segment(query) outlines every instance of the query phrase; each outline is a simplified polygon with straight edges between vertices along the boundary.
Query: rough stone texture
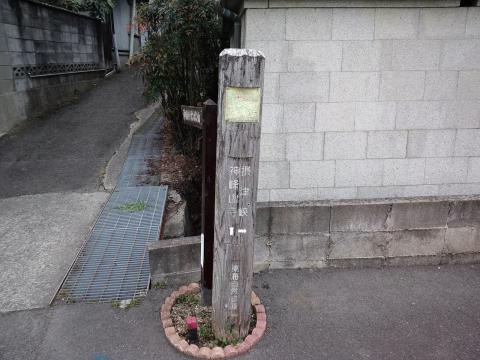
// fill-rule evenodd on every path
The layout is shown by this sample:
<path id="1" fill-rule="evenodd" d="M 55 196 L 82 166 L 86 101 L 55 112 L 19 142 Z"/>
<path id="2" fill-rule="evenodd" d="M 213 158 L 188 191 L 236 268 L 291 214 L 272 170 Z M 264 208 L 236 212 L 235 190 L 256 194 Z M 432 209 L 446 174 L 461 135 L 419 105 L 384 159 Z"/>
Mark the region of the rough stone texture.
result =
<path id="1" fill-rule="evenodd" d="M 385 257 L 385 253 L 386 245 L 391 237 L 391 234 L 387 232 L 339 232 L 331 234 L 331 241 L 330 252 L 328 258 L 331 259 L 351 259 L 381 258 Z"/>
<path id="2" fill-rule="evenodd" d="M 170 284 L 178 284 L 187 282 L 198 281 L 200 277 L 200 237 L 187 237 L 168 240 L 162 240 L 148 244 L 148 252 L 149 258 L 151 279 L 152 283 L 161 282 L 165 281 Z"/>
<path id="3" fill-rule="evenodd" d="M 367 133 L 363 132 L 328 132 L 325 136 L 325 159 L 362 159 L 366 157 L 367 137 Z"/>
<path id="4" fill-rule="evenodd" d="M 403 158 L 405 157 L 407 141 L 407 131 L 375 131 L 368 133 L 368 137 L 367 158 Z"/>
<path id="5" fill-rule="evenodd" d="M 448 157 L 453 156 L 454 150 L 454 145 L 456 130 L 417 130 L 415 131 L 410 131 L 408 135 L 408 143 L 407 156 L 414 158 L 441 157 Z"/>
<path id="6" fill-rule="evenodd" d="M 480 254 L 480 200 L 470 201 L 460 200 L 458 201 L 427 201 L 366 204 L 358 203 L 348 205 L 338 204 L 324 204 L 304 206 L 269 206 L 260 208 L 256 220 L 257 228 L 255 270 L 263 270 L 267 268 L 289 268 L 331 266 L 369 266 L 402 264 L 406 265 L 419 264 L 436 264 L 440 261 L 454 261 L 453 254 Z M 474 256 L 470 260 L 463 258 L 465 262 L 476 261 Z"/>
<path id="7" fill-rule="evenodd" d="M 463 129 L 457 131 L 455 142 L 455 151 L 454 149 L 455 156 L 480 156 L 480 129 L 471 130 Z"/>
<path id="8" fill-rule="evenodd" d="M 314 188 L 303 189 L 272 189 L 270 192 L 270 201 L 307 201 L 313 198 L 316 198 L 316 192 Z"/>
<path id="9" fill-rule="evenodd" d="M 398 204 L 393 204 L 389 221 L 389 229 L 396 230 L 423 229 L 430 228 L 445 227 L 449 210 L 449 204 L 446 202 L 432 202 L 430 203 L 420 203 Z"/>
<path id="10" fill-rule="evenodd" d="M 413 257 L 433 255 L 440 255 L 444 249 L 445 233 L 446 229 L 429 229 L 427 230 L 413 230 L 393 232 L 391 241 L 388 243 L 387 248 L 388 257 Z"/>
<path id="11" fill-rule="evenodd" d="M 316 108 L 314 103 L 302 103 L 298 104 L 284 104 L 284 123 L 286 133 L 305 132 L 313 132 L 315 128 L 315 110 Z M 262 124 L 264 120 L 262 116 Z"/>
<path id="12" fill-rule="evenodd" d="M 104 67 L 103 60 L 103 48 L 99 26 L 99 22 L 93 19 L 28 1 L 22 0 L 17 2 L 6 2 L 2 10 L 0 25 L 0 49 L 1 53 L 0 58 L 0 97 L 8 96 L 13 106 L 5 116 L 0 116 L 0 133 L 6 132 L 21 121 L 40 115 L 71 98 L 77 92 L 84 91 L 103 75 L 103 72 L 89 72 L 81 74 L 57 76 L 43 78 L 13 77 L 14 67 L 20 67 L 34 65 L 63 64 L 97 64 L 100 69 Z M 9 62 L 5 61 L 6 56 L 10 58 Z M 9 85 L 6 80 L 10 81 Z"/>
<path id="13" fill-rule="evenodd" d="M 296 188 L 321 187 L 330 187 L 334 185 L 335 163 L 332 161 L 295 161 L 291 162 L 290 181 L 290 188 Z M 281 176 L 285 176 L 282 173 Z"/>
<path id="14" fill-rule="evenodd" d="M 380 100 L 395 100 L 399 101 L 404 100 L 421 100 L 424 92 L 425 74 L 423 71 L 388 71 L 382 73 L 380 89 Z"/>
<path id="15" fill-rule="evenodd" d="M 335 40 L 366 40 L 373 39 L 374 35 L 375 9 L 333 9 L 332 38 Z"/>
<path id="16" fill-rule="evenodd" d="M 351 186 L 370 186 L 375 185 L 379 186 L 382 185 L 383 167 L 383 160 L 344 160 L 342 161 L 336 161 L 335 176 L 335 185 L 340 187 Z"/>
<path id="17" fill-rule="evenodd" d="M 445 251 L 449 253 L 455 254 L 462 253 L 476 253 L 480 252 L 480 232 L 478 227 L 467 227 L 463 228 L 449 228 L 446 230 L 445 245 Z"/>
<path id="18" fill-rule="evenodd" d="M 284 107 L 280 104 L 263 104 L 262 113 L 262 134 L 269 133 L 282 133 L 285 125 L 284 116 Z"/>
<path id="19" fill-rule="evenodd" d="M 419 38 L 426 38 L 441 39 L 444 38 L 456 38 L 463 37 L 465 33 L 466 14 L 467 10 L 466 8 L 454 8 L 450 9 L 422 9 L 420 13 L 419 26 Z"/>
<path id="20" fill-rule="evenodd" d="M 425 87 L 425 91 L 424 96 L 425 100 L 452 100 L 456 98 L 457 84 L 458 76 L 458 72 L 454 71 L 426 71 Z"/>
<path id="21" fill-rule="evenodd" d="M 438 69 L 440 61 L 440 57 L 442 46 L 442 42 L 439 40 L 398 40 L 393 42 L 392 68 L 402 70 L 433 70 Z"/>
<path id="22" fill-rule="evenodd" d="M 285 161 L 280 161 L 278 162 L 263 162 L 259 170 L 258 188 L 261 189 L 288 188 L 289 186 L 289 163 Z"/>
<path id="23" fill-rule="evenodd" d="M 269 215 L 271 217 L 269 229 L 269 232 L 273 234 L 307 234 L 328 232 L 330 224 L 330 210 L 326 207 L 313 207 L 294 207 L 296 208 L 285 207 L 271 208 L 271 211 Z M 263 209 L 264 212 L 267 209 Z"/>
<path id="24" fill-rule="evenodd" d="M 316 107 L 315 120 L 315 131 L 353 131 L 355 126 L 355 103 L 318 103 Z"/>
<path id="25" fill-rule="evenodd" d="M 445 117 L 444 110 L 441 102 L 405 101 L 397 104 L 397 109 L 396 128 L 408 130 L 417 129 L 438 129 L 445 128 Z"/>
<path id="26" fill-rule="evenodd" d="M 329 74 L 322 72 L 304 72 L 300 73 L 280 73 L 280 101 L 284 103 L 318 102 L 327 101 L 329 88 Z"/>
<path id="27" fill-rule="evenodd" d="M 480 203 L 477 201 L 460 201 L 451 203 L 451 208 L 448 215 L 448 222 L 447 224 L 449 228 L 458 227 L 473 227 L 477 226 L 480 221 Z"/>
<path id="28" fill-rule="evenodd" d="M 355 130 L 391 130 L 395 128 L 396 104 L 393 102 L 363 102 L 356 104 L 355 121 Z"/>
<path id="29" fill-rule="evenodd" d="M 342 69 L 344 71 L 377 71 L 387 69 L 391 67 L 392 51 L 392 43 L 385 41 L 343 41 Z"/>
<path id="30" fill-rule="evenodd" d="M 290 43 L 288 54 L 288 72 L 317 71 L 340 71 L 342 66 L 342 45 L 340 42 L 330 41 L 296 41 Z"/>
<path id="31" fill-rule="evenodd" d="M 380 77 L 378 72 L 331 72 L 330 96 L 329 99 L 333 102 L 358 101 L 372 101 L 378 99 L 379 87 L 378 85 Z"/>
<path id="32" fill-rule="evenodd" d="M 384 161 L 383 176 L 383 186 L 400 185 L 415 185 L 423 182 L 425 170 L 425 159 L 399 159 L 391 160 L 389 159 Z M 385 196 L 388 197 L 397 197 L 395 196 Z"/>
<path id="33" fill-rule="evenodd" d="M 457 157 L 459 158 L 432 158 L 426 159 L 425 174 L 425 183 L 430 184 L 461 183 L 465 182 L 467 177 L 468 163 L 468 158 Z"/>
<path id="34" fill-rule="evenodd" d="M 288 9 L 286 13 L 286 40 L 330 40 L 331 36 L 331 27 L 332 11 L 324 11 L 317 9 Z"/>
<path id="35" fill-rule="evenodd" d="M 417 34 L 419 13 L 419 9 L 376 9 L 375 26 L 375 39 L 415 39 Z"/>
<path id="36" fill-rule="evenodd" d="M 345 206 L 336 206 L 332 207 L 331 224 L 331 232 L 364 232 L 381 231 L 387 229 L 387 217 L 390 210 L 390 205 L 349 205 Z"/>
<path id="37" fill-rule="evenodd" d="M 323 160 L 323 151 L 324 133 L 294 133 L 292 134 L 288 134 L 287 138 L 286 149 L 286 153 L 289 160 Z"/>
<path id="38" fill-rule="evenodd" d="M 181 198 L 181 195 L 177 191 L 170 189 L 168 193 L 168 197 L 164 220 L 163 225 L 162 223 L 163 229 L 162 234 L 164 238 L 170 238 L 181 237 L 185 235 L 186 226 L 186 222 L 185 213 L 187 204 L 185 200 Z"/>
<path id="39" fill-rule="evenodd" d="M 286 141 L 285 134 L 265 134 L 261 137 L 260 146 L 260 152 L 261 154 L 260 159 L 263 161 L 279 161 L 285 159 Z"/>
<path id="40" fill-rule="evenodd" d="M 276 134 L 277 140 L 264 140 L 260 164 L 262 197 L 264 201 L 335 199 L 479 194 L 480 181 L 475 160 L 462 159 L 468 157 L 480 157 L 477 138 L 480 125 L 480 12 L 478 7 L 459 7 L 459 1 L 368 1 L 255 0 L 246 2 L 244 39 L 246 45 L 265 51 L 267 58 L 264 94 L 264 108 L 264 134 Z M 282 137 L 285 133 L 288 142 L 284 150 Z"/>

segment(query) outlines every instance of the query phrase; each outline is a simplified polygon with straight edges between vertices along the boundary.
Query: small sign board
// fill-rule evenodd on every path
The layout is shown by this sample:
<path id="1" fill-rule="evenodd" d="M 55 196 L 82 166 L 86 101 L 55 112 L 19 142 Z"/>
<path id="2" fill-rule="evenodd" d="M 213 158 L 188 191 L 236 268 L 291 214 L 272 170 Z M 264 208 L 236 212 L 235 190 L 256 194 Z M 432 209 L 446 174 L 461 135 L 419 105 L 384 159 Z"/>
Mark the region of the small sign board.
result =
<path id="1" fill-rule="evenodd" d="M 258 122 L 260 117 L 261 92 L 261 88 L 250 88 L 230 87 L 226 87 L 225 92 L 225 120 L 228 122 Z"/>
<path id="2" fill-rule="evenodd" d="M 184 123 L 199 128 L 203 128 L 203 107 L 185 106 L 183 105 L 181 106 L 183 118 Z"/>

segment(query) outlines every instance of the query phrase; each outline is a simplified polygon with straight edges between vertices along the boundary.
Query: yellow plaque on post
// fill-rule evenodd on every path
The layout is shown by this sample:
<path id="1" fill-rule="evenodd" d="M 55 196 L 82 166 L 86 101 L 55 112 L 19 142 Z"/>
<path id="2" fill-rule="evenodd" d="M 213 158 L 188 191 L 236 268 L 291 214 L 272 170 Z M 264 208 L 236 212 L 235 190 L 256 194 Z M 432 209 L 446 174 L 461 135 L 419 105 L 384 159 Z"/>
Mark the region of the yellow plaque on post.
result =
<path id="1" fill-rule="evenodd" d="M 225 94 L 225 120 L 228 122 L 258 122 L 260 116 L 261 88 L 247 88 L 227 87 Z"/>

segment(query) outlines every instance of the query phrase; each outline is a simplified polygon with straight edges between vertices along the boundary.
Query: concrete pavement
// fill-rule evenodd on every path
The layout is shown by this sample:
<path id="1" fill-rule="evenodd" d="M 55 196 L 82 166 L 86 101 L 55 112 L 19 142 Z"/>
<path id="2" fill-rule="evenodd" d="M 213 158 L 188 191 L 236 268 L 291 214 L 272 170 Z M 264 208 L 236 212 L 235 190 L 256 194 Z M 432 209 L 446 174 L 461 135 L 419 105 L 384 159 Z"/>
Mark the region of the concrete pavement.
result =
<path id="1" fill-rule="evenodd" d="M 0 312 L 44 307 L 48 305 L 82 245 L 109 194 L 101 182 L 109 160 L 130 135 L 133 124 L 141 123 L 140 119 L 154 113 L 150 107 L 135 117 L 135 112 L 144 106 L 142 81 L 132 72 L 126 71 L 99 82 L 96 88 L 80 96 L 77 102 L 53 112 L 47 117 L 30 121 L 10 134 L 0 138 Z M 114 176 L 109 176 L 110 191 L 115 185 Z"/>
<path id="2" fill-rule="evenodd" d="M 276 270 L 254 276 L 254 286 L 266 307 L 268 322 L 266 335 L 243 359 L 267 360 L 312 359 L 345 360 L 349 359 L 390 360 L 410 359 L 433 360 L 475 360 L 480 358 L 480 265 L 439 267 L 418 267 L 378 269 Z M 162 331 L 158 310 L 163 300 L 173 289 L 151 290 L 140 306 L 127 310 L 115 309 L 109 304 L 73 304 L 38 310 L 13 312 L 0 315 L 0 359 L 33 359 L 37 360 L 76 359 L 140 360 L 145 359 L 187 359 L 168 344 Z"/>
<path id="3" fill-rule="evenodd" d="M 0 200 L 0 307 L 0 312 L 43 307 L 48 305 L 69 268 L 102 207 L 108 198 L 108 193 L 102 192 L 93 193 L 52 193 L 14 197 Z"/>

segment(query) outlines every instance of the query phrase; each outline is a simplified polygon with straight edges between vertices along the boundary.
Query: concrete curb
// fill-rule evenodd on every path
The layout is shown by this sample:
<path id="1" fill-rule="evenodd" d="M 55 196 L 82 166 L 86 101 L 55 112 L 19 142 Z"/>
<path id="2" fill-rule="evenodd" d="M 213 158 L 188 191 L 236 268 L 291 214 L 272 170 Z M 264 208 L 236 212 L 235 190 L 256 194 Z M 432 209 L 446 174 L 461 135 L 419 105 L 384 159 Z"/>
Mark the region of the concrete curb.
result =
<path id="1" fill-rule="evenodd" d="M 130 124 L 130 129 L 127 136 L 109 161 L 105 168 L 105 172 L 102 178 L 102 186 L 107 191 L 113 191 L 115 188 L 120 174 L 123 168 L 133 136 L 139 128 L 143 126 L 156 112 L 160 108 L 161 102 L 157 101 L 142 109 L 135 112 L 135 116 L 136 120 Z"/>
<path id="2" fill-rule="evenodd" d="M 187 286 L 182 286 L 165 299 L 164 303 L 161 307 L 160 314 L 162 325 L 166 336 L 171 345 L 179 351 L 194 358 L 209 359 L 226 359 L 236 357 L 249 351 L 254 345 L 258 343 L 265 333 L 266 327 L 266 315 L 265 308 L 256 294 L 252 290 L 251 303 L 255 309 L 257 317 L 256 325 L 251 334 L 246 337 L 244 341 L 234 346 L 230 345 L 223 347 L 216 347 L 212 348 L 204 347 L 199 348 L 197 345 L 191 344 L 189 345 L 186 340 L 182 339 L 176 331 L 171 318 L 171 310 L 175 302 L 177 297 L 187 294 L 196 294 L 200 292 L 200 287 L 198 283 L 192 283 Z"/>

